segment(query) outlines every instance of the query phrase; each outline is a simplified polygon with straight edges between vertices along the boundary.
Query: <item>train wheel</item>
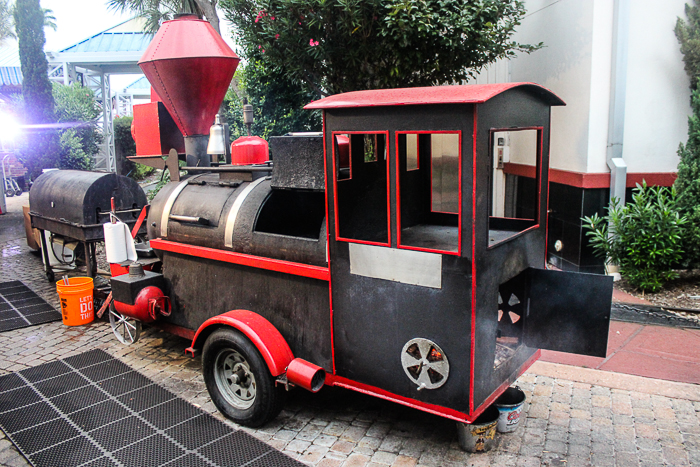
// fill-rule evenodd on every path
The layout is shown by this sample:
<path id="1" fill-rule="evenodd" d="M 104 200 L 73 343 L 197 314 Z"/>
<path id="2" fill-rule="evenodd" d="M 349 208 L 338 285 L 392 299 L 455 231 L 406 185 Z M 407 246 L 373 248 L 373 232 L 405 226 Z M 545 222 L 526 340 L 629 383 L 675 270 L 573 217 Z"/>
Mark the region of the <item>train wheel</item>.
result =
<path id="1" fill-rule="evenodd" d="M 222 414 L 239 424 L 251 427 L 258 427 L 276 417 L 281 411 L 285 396 L 284 387 L 275 387 L 275 381 L 259 351 L 243 334 L 231 328 L 222 328 L 217 330 L 206 340 L 203 350 L 202 358 L 203 374 L 206 385 L 213 402 Z"/>
<path id="2" fill-rule="evenodd" d="M 114 334 L 122 344 L 129 345 L 137 342 L 140 336 L 141 328 L 141 322 L 130 318 L 119 313 L 115 309 L 112 301 L 109 307 L 109 321 Z"/>

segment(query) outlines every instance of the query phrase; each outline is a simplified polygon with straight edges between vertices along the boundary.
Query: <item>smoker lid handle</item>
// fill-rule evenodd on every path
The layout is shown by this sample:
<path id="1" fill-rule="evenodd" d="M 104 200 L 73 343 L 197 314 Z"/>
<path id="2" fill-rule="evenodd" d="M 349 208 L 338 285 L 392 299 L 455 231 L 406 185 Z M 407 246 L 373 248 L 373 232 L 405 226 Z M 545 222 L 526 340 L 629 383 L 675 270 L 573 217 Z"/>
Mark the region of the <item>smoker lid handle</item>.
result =
<path id="1" fill-rule="evenodd" d="M 169 219 L 177 221 L 183 223 L 193 223 L 203 225 L 210 225 L 210 221 L 208 219 L 201 217 L 186 216 L 176 215 L 169 215 Z"/>

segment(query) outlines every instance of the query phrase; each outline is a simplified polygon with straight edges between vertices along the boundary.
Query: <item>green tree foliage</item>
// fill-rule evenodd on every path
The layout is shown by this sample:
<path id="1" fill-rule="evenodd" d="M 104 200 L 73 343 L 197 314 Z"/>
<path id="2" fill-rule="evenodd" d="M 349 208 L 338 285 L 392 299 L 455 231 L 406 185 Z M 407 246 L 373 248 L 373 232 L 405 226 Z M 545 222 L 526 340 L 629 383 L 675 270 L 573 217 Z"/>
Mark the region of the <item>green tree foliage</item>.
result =
<path id="1" fill-rule="evenodd" d="M 321 113 L 302 109 L 304 105 L 313 100 L 313 95 L 304 89 L 300 84 L 291 82 L 284 74 L 266 68 L 260 60 L 255 60 L 238 69 L 236 73 L 239 89 L 237 93 L 232 87 L 227 94 L 225 101 L 226 117 L 230 127 L 232 140 L 238 137 L 247 135 L 247 129 L 243 123 L 242 107 L 244 98 L 253 106 L 255 119 L 252 129 L 253 134 L 267 139 L 271 136 L 281 135 L 294 131 L 321 131 L 322 127 Z"/>
<path id="2" fill-rule="evenodd" d="M 53 13 L 53 10 L 46 8 L 42 8 L 42 10 L 44 18 L 44 27 L 46 28 L 47 27 L 55 31 L 57 31 L 58 26 L 57 25 L 56 19 Z"/>
<path id="3" fill-rule="evenodd" d="M 8 39 L 16 39 L 16 37 L 13 16 L 14 6 L 11 2 L 11 0 L 0 0 L 0 46 Z M 44 16 L 44 27 L 48 27 L 56 31 L 57 27 L 56 19 L 51 9 L 41 8 Z"/>
<path id="4" fill-rule="evenodd" d="M 688 119 L 688 139 L 685 145 L 681 143 L 678 150 L 680 161 L 678 167 L 678 177 L 674 185 L 679 194 L 679 207 L 682 213 L 688 218 L 689 222 L 683 234 L 683 243 L 687 254 L 684 260 L 685 266 L 697 266 L 700 262 L 700 89 L 692 91 L 692 113 Z"/>
<path id="5" fill-rule="evenodd" d="M 9 0 L 0 0 L 0 45 L 8 39 L 15 39 L 16 37 L 14 30 L 14 27 L 12 11 L 12 5 Z"/>
<path id="6" fill-rule="evenodd" d="M 276 73 L 283 73 L 293 81 L 303 82 L 319 95 L 324 95 L 363 89 L 420 86 L 458 82 L 473 76 L 476 71 L 499 58 L 513 57 L 517 52 L 530 53 L 543 45 L 521 45 L 510 38 L 526 12 L 523 2 L 514 0 L 220 0 L 227 19 L 236 26 L 237 36 L 244 51 L 257 50 L 263 53 L 265 66 L 273 68 Z"/>
<path id="7" fill-rule="evenodd" d="M 23 94 L 26 108 L 28 123 L 44 123 L 53 121 L 54 103 L 52 93 L 52 87 L 48 77 L 48 63 L 43 50 L 45 44 L 44 25 L 44 14 L 38 0 L 17 0 L 14 11 L 14 19 L 19 45 L 19 52 L 23 82 Z"/>
<path id="8" fill-rule="evenodd" d="M 60 157 L 58 165 L 60 169 L 89 170 L 93 168 L 93 160 L 91 155 L 85 151 L 84 142 L 79 136 L 77 130 L 73 129 L 64 130 L 60 135 Z"/>
<path id="9" fill-rule="evenodd" d="M 95 99 L 94 91 L 75 83 L 68 86 L 60 84 L 53 84 L 53 92 L 55 103 L 55 111 L 57 123 L 70 125 L 69 129 L 63 130 L 60 138 L 61 152 L 59 167 L 83 170 L 92 169 L 94 156 L 99 150 L 99 145 L 102 141 L 102 136 L 97 127 L 96 120 L 101 116 L 101 110 Z"/>
<path id="10" fill-rule="evenodd" d="M 120 117 L 114 119 L 113 123 L 115 143 L 115 147 L 117 155 L 118 165 L 120 162 L 122 167 L 118 168 L 120 174 L 127 175 L 136 180 L 141 180 L 155 171 L 154 168 L 133 162 L 126 158 L 136 156 L 136 146 L 131 131 L 131 126 L 133 121 L 133 117 L 126 116 Z"/>
<path id="11" fill-rule="evenodd" d="M 101 116 L 101 107 L 96 103 L 94 92 L 88 88 L 84 87 L 77 83 L 70 85 L 65 85 L 54 83 L 53 88 L 53 93 L 55 104 L 55 112 L 58 122 L 91 122 Z"/>
<path id="12" fill-rule="evenodd" d="M 683 262 L 685 266 L 696 267 L 700 264 L 700 89 L 698 85 L 700 78 L 700 0 L 694 0 L 693 5 L 686 4 L 685 10 L 688 21 L 678 18 L 675 32 L 681 46 L 686 71 L 690 80 L 692 90 L 691 99 L 692 113 L 688 120 L 688 139 L 686 145 L 679 144 L 678 154 L 680 159 L 678 167 L 678 177 L 674 185 L 679 194 L 679 207 L 682 213 L 688 218 L 689 222 L 683 235 L 683 244 L 687 254 Z"/>
<path id="13" fill-rule="evenodd" d="M 679 277 L 673 269 L 683 258 L 682 235 L 687 219 L 678 213 L 678 196 L 675 188 L 657 187 L 648 187 L 645 182 L 633 190 L 632 200 L 622 207 L 616 197 L 610 202 L 607 216 L 599 217 L 597 213 L 593 216 L 583 218 L 589 240 L 597 255 L 608 258 L 612 263 L 619 265 L 621 274 L 626 277 L 633 286 L 645 291 L 656 292 L 668 281 Z"/>
<path id="14" fill-rule="evenodd" d="M 14 10 L 14 23 L 19 46 L 19 53 L 23 78 L 23 99 L 24 103 L 23 116 L 26 124 L 37 125 L 34 130 L 27 135 L 26 141 L 18 152 L 18 156 L 33 177 L 37 176 L 43 167 L 58 167 L 60 155 L 58 136 L 57 131 L 49 125 L 55 121 L 52 88 L 48 78 L 48 64 L 43 49 L 45 42 L 44 29 L 44 13 L 38 0 L 17 0 Z"/>
<path id="15" fill-rule="evenodd" d="M 685 11 L 687 17 L 687 21 L 678 17 L 675 29 L 675 33 L 680 45 L 686 72 L 689 76 L 692 90 L 697 89 L 698 83 L 698 79 L 700 79 L 700 0 L 693 0 L 693 5 L 686 4 Z"/>
<path id="16" fill-rule="evenodd" d="M 136 155 L 136 146 L 131 131 L 131 127 L 134 117 L 126 116 L 124 117 L 118 117 L 113 119 L 113 125 L 116 150 L 124 155 L 124 158 L 131 157 Z"/>

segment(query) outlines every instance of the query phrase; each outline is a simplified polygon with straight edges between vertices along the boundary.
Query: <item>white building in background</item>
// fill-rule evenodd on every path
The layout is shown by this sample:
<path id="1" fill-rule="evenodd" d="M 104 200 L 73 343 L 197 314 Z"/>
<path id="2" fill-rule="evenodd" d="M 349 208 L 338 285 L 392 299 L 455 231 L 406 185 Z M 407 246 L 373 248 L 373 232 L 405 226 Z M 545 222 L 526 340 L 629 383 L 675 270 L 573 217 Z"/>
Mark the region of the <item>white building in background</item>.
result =
<path id="1" fill-rule="evenodd" d="M 690 114 L 690 89 L 674 28 L 678 17 L 685 18 L 685 0 L 525 0 L 527 12 L 514 37 L 518 42 L 532 44 L 543 42 L 546 47 L 534 53 L 496 64 L 477 78 L 476 82 L 536 82 L 558 94 L 568 106 L 552 108 L 549 241 L 549 260 L 564 269 L 602 271 L 601 260 L 592 256 L 579 218 L 598 212 L 602 214 L 611 192 L 619 197 L 644 179 L 649 184 L 670 186 L 675 179 L 678 161 L 677 148 L 687 140 L 687 121 Z M 554 244 L 558 239 L 564 247 L 555 251 Z M 508 173 L 509 165 L 507 160 L 503 172 Z"/>

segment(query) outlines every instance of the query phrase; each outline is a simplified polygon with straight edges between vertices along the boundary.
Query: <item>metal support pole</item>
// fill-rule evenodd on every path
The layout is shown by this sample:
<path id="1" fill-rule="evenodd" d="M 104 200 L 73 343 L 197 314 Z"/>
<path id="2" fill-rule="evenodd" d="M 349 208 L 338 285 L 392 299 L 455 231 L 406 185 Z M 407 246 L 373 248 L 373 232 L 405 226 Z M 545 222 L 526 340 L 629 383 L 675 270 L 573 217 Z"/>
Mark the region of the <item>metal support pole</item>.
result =
<path id="1" fill-rule="evenodd" d="M 626 179 L 626 170 L 627 166 L 623 158 L 623 146 L 624 134 L 628 55 L 630 4 L 630 0 L 614 0 L 614 25 L 612 49 L 613 54 L 612 61 L 611 92 L 608 135 L 607 164 L 611 171 L 610 199 L 618 197 L 623 205 L 625 201 Z"/>
<path id="2" fill-rule="evenodd" d="M 10 155 L 8 154 L 3 158 L 2 163 L 2 173 L 3 181 L 2 192 L 0 195 L 0 214 L 6 214 L 7 210 L 6 206 L 5 189 L 5 175 L 6 177 L 5 168 L 5 159 Z"/>
<path id="3" fill-rule="evenodd" d="M 47 244 L 44 230 L 39 230 L 41 239 L 42 252 L 43 260 L 44 258 L 45 272 L 46 276 L 49 282 L 54 282 L 55 276 L 50 264 L 50 259 L 48 251 L 49 246 Z M 53 246 L 51 244 L 51 249 Z"/>

